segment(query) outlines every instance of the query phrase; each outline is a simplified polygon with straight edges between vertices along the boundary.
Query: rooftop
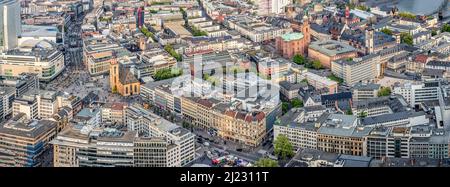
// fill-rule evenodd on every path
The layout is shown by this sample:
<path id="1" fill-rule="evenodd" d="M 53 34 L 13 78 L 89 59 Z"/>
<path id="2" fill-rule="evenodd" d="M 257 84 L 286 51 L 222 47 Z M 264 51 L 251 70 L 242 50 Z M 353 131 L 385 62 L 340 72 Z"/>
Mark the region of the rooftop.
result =
<path id="1" fill-rule="evenodd" d="M 332 40 L 327 40 L 325 41 L 320 41 L 312 42 L 309 46 L 309 48 L 311 48 L 315 50 L 325 54 L 328 56 L 333 56 L 341 54 L 350 53 L 355 52 L 356 54 L 356 49 L 353 47 L 349 45 L 338 41 Z"/>
<path id="2" fill-rule="evenodd" d="M 295 40 L 299 40 L 303 38 L 305 36 L 301 33 L 297 32 L 291 32 L 293 33 L 288 33 L 281 36 L 282 39 L 287 42 Z"/>

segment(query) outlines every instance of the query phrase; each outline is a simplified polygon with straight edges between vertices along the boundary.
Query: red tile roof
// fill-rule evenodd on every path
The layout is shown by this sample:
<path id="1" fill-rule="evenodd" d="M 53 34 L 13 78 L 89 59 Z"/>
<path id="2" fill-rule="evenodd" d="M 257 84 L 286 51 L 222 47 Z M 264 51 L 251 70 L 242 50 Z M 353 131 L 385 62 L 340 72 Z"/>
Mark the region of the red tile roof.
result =
<path id="1" fill-rule="evenodd" d="M 426 55 L 420 54 L 416 56 L 415 61 L 423 63 L 426 63 L 428 58 L 428 56 Z"/>

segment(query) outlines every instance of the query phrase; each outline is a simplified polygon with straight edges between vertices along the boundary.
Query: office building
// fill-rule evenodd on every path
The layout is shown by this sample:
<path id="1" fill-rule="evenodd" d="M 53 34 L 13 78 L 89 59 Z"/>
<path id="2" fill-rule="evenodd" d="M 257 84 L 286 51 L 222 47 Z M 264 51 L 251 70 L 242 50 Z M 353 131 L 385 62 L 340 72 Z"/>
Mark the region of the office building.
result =
<path id="1" fill-rule="evenodd" d="M 135 104 L 126 108 L 125 115 L 125 122 L 127 127 L 129 131 L 135 131 L 139 133 L 142 137 L 159 137 L 166 138 L 166 141 L 171 144 L 175 144 L 178 148 L 180 153 L 179 157 L 178 157 L 180 165 L 183 166 L 195 159 L 195 152 L 194 137 L 196 136 L 187 130 L 172 123 L 154 114 L 148 110 L 137 104 Z"/>
<path id="2" fill-rule="evenodd" d="M 56 122 L 48 120 L 26 120 L 23 113 L 15 116 L 7 122 L 0 125 L 0 167 L 31 167 L 48 166 L 44 164 L 49 162 L 43 156 L 49 149 L 49 143 L 56 135 Z"/>
<path id="3" fill-rule="evenodd" d="M 0 87 L 0 121 L 2 121 L 7 116 L 12 115 L 13 101 L 15 98 L 15 92 L 14 88 L 10 87 Z"/>
<path id="4" fill-rule="evenodd" d="M 39 89 L 39 79 L 37 75 L 38 74 L 30 73 L 23 73 L 16 77 L 9 77 L 0 81 L 0 85 L 2 86 L 15 88 L 15 97 L 19 98 L 20 97 L 24 94 L 30 90 Z"/>
<path id="5" fill-rule="evenodd" d="M 320 117 L 317 122 L 321 124 L 317 132 L 317 149 L 323 151 L 341 154 L 353 155 L 358 156 L 364 156 L 368 153 L 366 153 L 365 137 L 371 132 L 372 128 L 359 125 L 358 122 L 357 117 L 348 115 L 336 114 L 327 114 Z"/>
<path id="6" fill-rule="evenodd" d="M 378 91 L 380 90 L 380 86 L 379 84 L 369 83 L 366 84 L 362 83 L 356 83 L 352 88 L 352 96 L 353 101 L 358 101 L 375 98 L 378 97 Z"/>
<path id="7" fill-rule="evenodd" d="M 345 85 L 352 86 L 358 83 L 369 83 L 374 81 L 382 75 L 380 70 L 381 66 L 380 63 L 379 56 L 375 55 L 369 55 L 359 58 L 343 59 L 332 61 L 331 65 L 331 69 L 334 75 L 338 77 L 343 79 Z"/>
<path id="8" fill-rule="evenodd" d="M 401 85 L 395 86 L 394 87 L 392 92 L 395 94 L 398 94 L 404 97 L 406 101 L 410 104 L 410 106 L 414 107 L 424 102 L 438 102 L 439 91 L 440 85 L 440 81 L 431 80 L 429 81 L 425 81 L 422 83 L 405 83 Z"/>
<path id="9" fill-rule="evenodd" d="M 0 2 L 0 18 L 1 16 L 0 23 L 0 51 L 5 50 L 10 50 L 18 47 L 18 38 L 21 34 L 22 29 L 21 26 L 21 14 L 20 16 L 21 10 L 19 0 L 4 0 Z"/>
<path id="10" fill-rule="evenodd" d="M 58 49 L 56 44 L 52 42 L 44 40 L 43 41 L 33 40 L 24 44 L 17 49 L 6 51 L 0 54 L 0 75 L 7 77 L 18 77 L 25 73 L 36 73 L 40 81 L 48 82 L 56 78 L 65 68 L 64 57 L 63 53 Z"/>
<path id="11" fill-rule="evenodd" d="M 305 149 L 307 148 L 312 149 L 317 149 L 317 132 L 318 128 L 317 124 L 313 121 L 307 121 L 305 117 L 305 110 L 301 109 L 293 109 L 284 115 L 275 123 L 274 128 L 274 139 L 276 140 L 278 136 L 282 135 L 287 137 L 293 145 L 295 149 L 300 149 L 298 148 Z"/>

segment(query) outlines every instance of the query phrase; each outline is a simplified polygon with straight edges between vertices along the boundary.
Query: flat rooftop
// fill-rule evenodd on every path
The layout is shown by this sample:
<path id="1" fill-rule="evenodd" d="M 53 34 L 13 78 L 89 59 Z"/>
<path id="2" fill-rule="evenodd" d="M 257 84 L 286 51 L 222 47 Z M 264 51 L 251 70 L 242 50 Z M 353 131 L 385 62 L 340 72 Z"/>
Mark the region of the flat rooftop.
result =
<path id="1" fill-rule="evenodd" d="M 328 56 L 335 56 L 341 54 L 356 52 L 356 49 L 353 47 L 349 45 L 342 42 L 337 41 L 333 40 L 328 40 L 324 41 L 320 41 L 312 42 L 309 46 L 309 48 L 313 49 Z"/>

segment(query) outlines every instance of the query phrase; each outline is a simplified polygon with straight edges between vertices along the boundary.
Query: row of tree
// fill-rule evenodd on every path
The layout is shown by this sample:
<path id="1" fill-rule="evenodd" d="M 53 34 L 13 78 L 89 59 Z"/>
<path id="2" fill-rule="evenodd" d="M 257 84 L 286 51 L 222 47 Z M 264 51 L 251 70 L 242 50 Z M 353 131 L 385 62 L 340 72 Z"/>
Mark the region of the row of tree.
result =
<path id="1" fill-rule="evenodd" d="M 305 68 L 311 68 L 318 69 L 322 69 L 323 67 L 320 61 L 318 60 L 312 60 L 312 61 L 299 54 L 297 54 L 293 57 L 292 61 L 297 64 L 300 65 L 304 65 Z"/>
<path id="2" fill-rule="evenodd" d="M 182 55 L 178 54 L 170 44 L 168 46 L 167 44 L 164 48 L 167 52 L 179 62 L 182 61 Z"/>
<path id="3" fill-rule="evenodd" d="M 155 72 L 154 79 L 157 81 L 171 78 L 179 76 L 182 74 L 182 71 L 178 69 L 179 70 L 175 69 L 165 68 L 166 69 L 162 69 Z"/>

